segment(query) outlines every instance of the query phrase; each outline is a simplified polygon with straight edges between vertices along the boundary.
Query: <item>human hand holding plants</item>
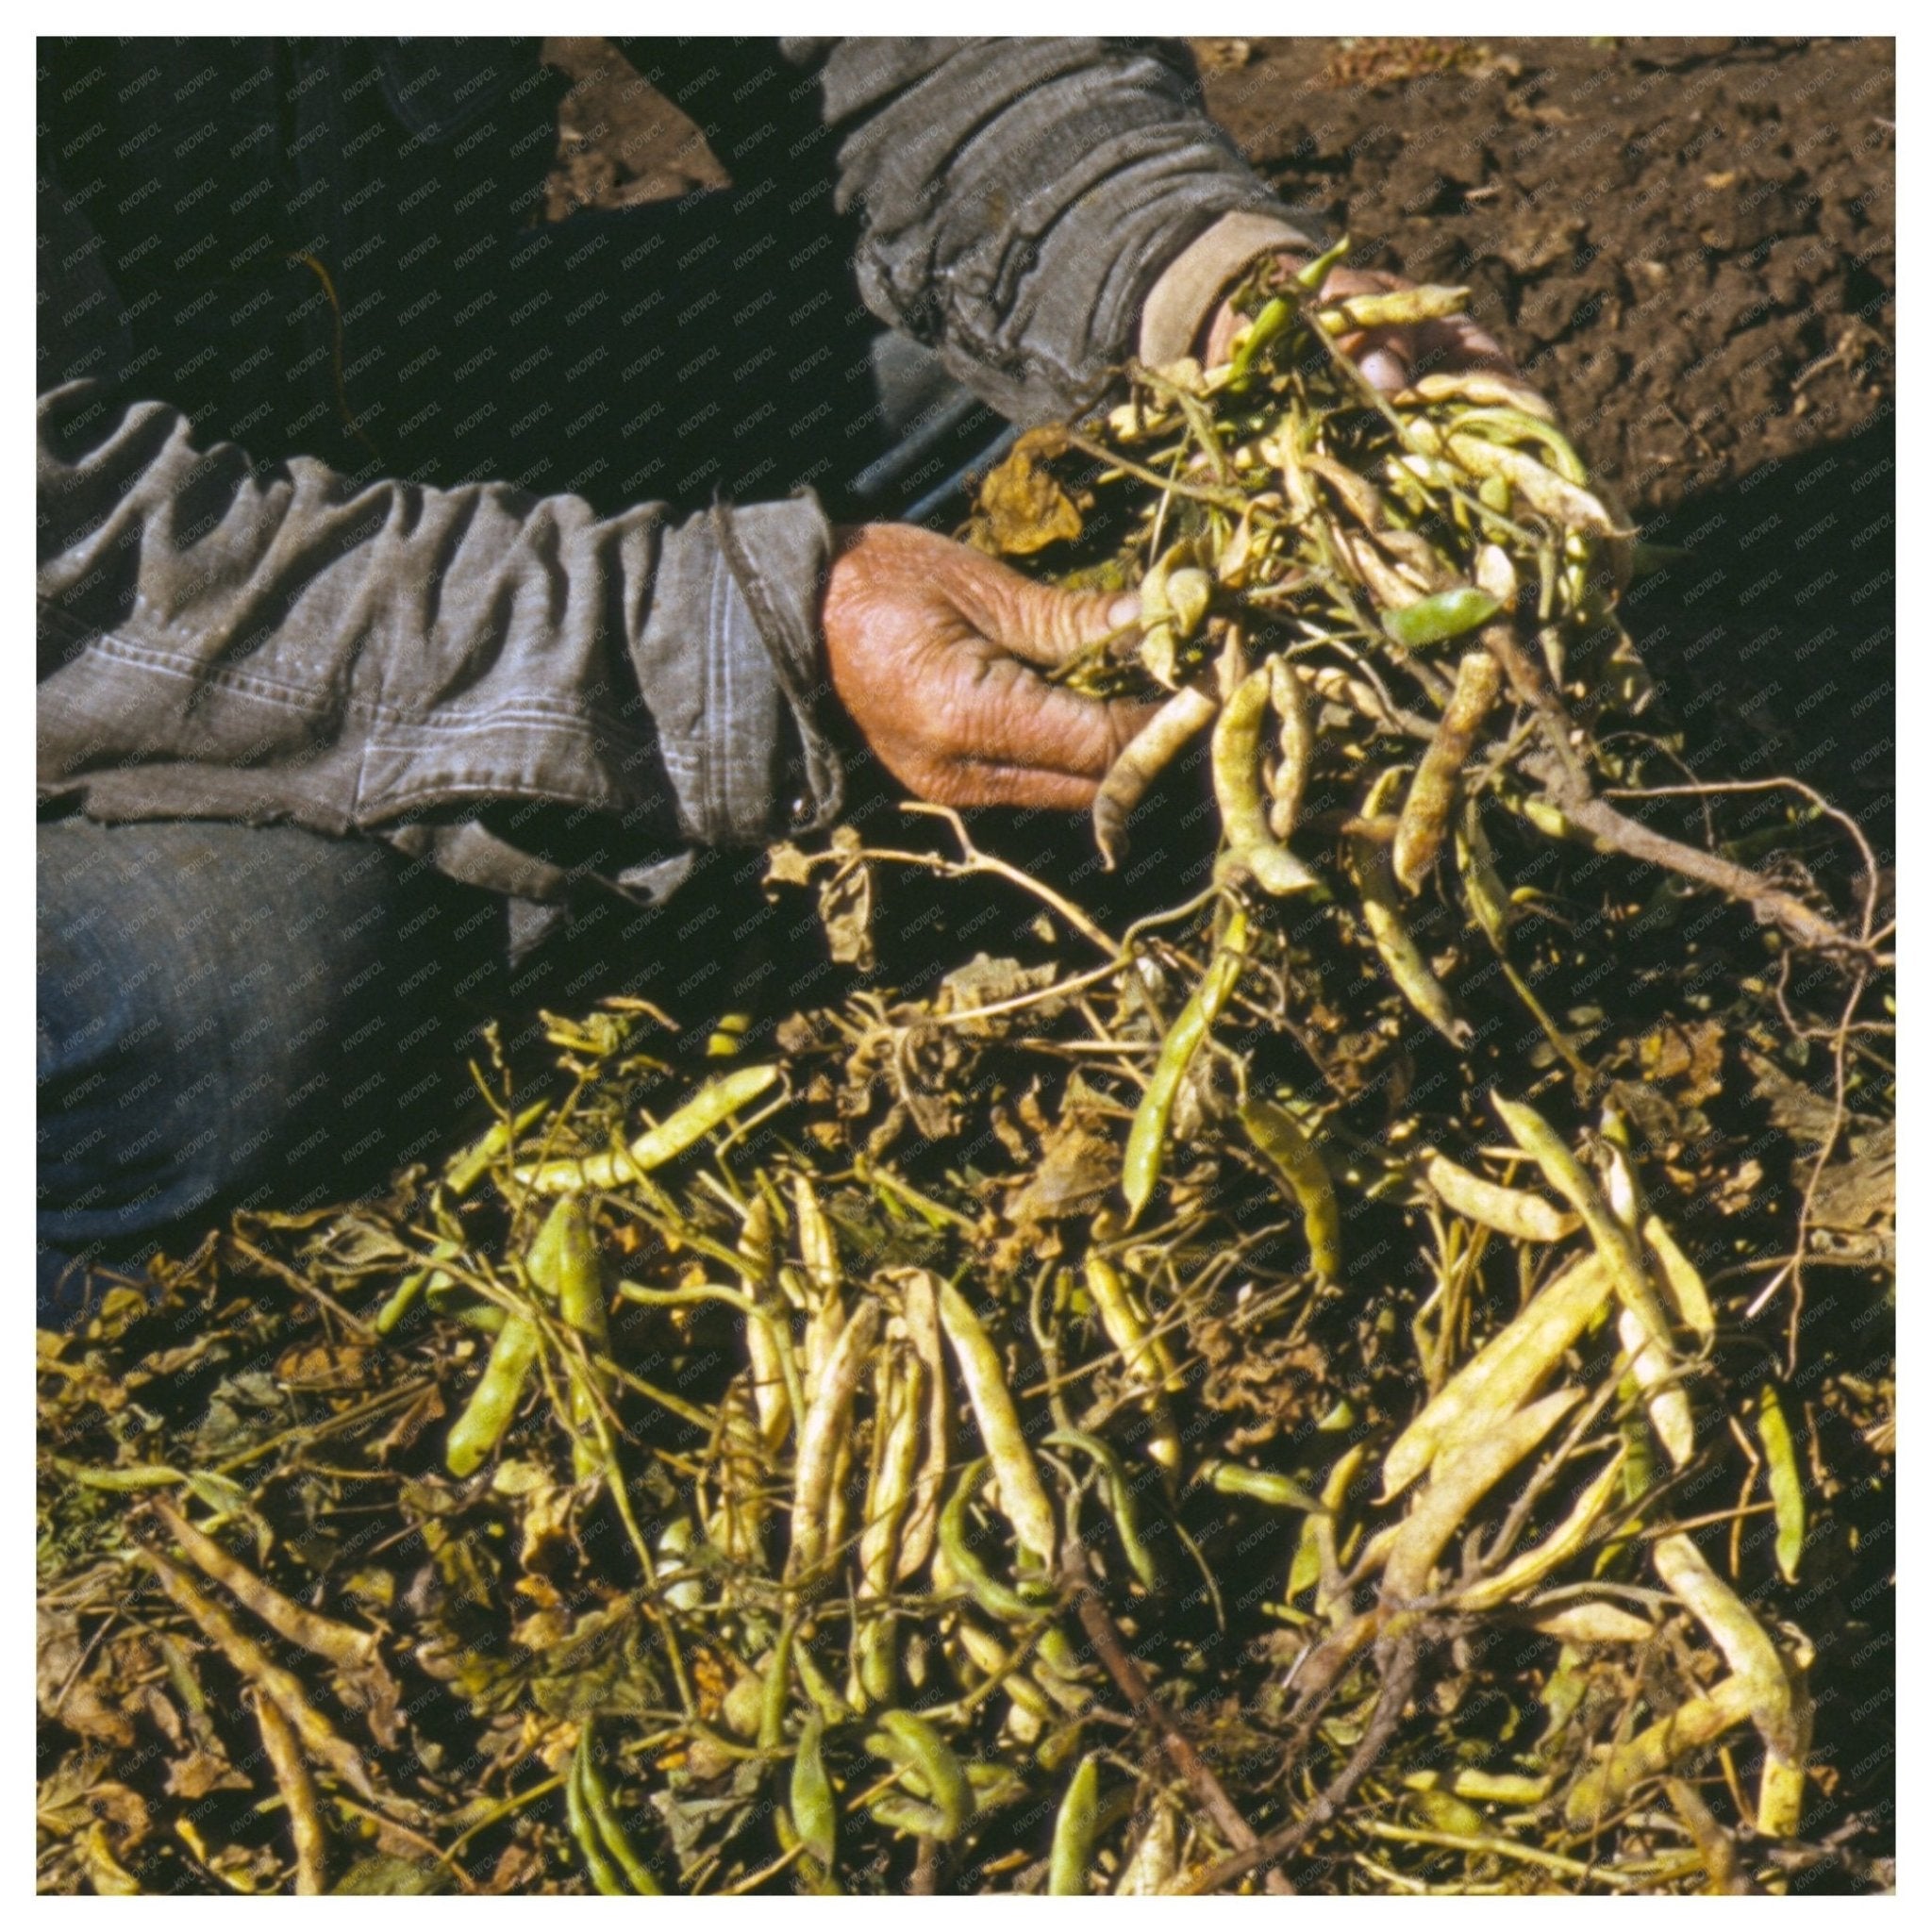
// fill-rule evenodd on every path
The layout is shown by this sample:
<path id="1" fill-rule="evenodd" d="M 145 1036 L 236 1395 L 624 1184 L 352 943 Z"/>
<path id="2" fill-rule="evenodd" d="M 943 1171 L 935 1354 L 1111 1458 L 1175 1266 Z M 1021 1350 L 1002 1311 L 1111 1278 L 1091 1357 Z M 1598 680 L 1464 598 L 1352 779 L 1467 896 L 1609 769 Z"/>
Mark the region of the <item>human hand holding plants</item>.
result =
<path id="1" fill-rule="evenodd" d="M 888 771 L 918 797 L 937 804 L 1086 809 L 1113 760 L 1157 708 L 1144 703 L 1092 700 L 1051 684 L 1034 667 L 1052 667 L 1140 618 L 1137 593 L 1064 591 L 1034 582 L 981 553 L 913 525 L 878 523 L 841 531 L 821 610 L 827 668 L 838 699 Z"/>
<path id="2" fill-rule="evenodd" d="M 1393 392 L 1433 370 L 1483 370 L 1521 379 L 1519 370 L 1495 339 L 1466 316 L 1458 315 L 1413 324 L 1391 325 L 1354 331 L 1336 338 L 1338 347 L 1354 360 L 1367 381 L 1378 390 Z M 1333 303 L 1353 295 L 1390 292 L 1416 286 L 1406 278 L 1380 271 L 1356 271 L 1339 267 L 1329 271 L 1320 287 L 1323 298 Z M 1227 359 L 1234 338 L 1246 322 L 1228 300 L 1221 301 L 1208 319 L 1202 343 L 1202 360 L 1209 367 Z M 1300 271 L 1313 258 L 1283 252 L 1274 258 L 1289 275 Z"/>

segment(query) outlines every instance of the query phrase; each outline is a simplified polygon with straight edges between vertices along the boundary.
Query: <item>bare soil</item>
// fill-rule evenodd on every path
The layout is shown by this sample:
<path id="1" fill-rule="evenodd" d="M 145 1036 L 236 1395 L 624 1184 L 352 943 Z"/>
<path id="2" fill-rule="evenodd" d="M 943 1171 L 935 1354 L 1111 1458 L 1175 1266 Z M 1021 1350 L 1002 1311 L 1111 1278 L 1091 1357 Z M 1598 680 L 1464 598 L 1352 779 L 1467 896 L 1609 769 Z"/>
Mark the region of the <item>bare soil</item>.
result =
<path id="1" fill-rule="evenodd" d="M 1597 474 L 1643 514 L 1869 426 L 1890 409 L 1894 305 L 1894 47 L 1891 40 L 1196 40 L 1208 109 L 1283 197 L 1356 238 L 1361 263 L 1472 289 L 1471 308 L 1547 391 Z M 730 185 L 728 175 L 691 119 L 640 78 L 608 41 L 577 36 L 546 42 L 545 59 L 571 76 L 547 213 L 556 220 L 582 207 L 619 208 Z"/>

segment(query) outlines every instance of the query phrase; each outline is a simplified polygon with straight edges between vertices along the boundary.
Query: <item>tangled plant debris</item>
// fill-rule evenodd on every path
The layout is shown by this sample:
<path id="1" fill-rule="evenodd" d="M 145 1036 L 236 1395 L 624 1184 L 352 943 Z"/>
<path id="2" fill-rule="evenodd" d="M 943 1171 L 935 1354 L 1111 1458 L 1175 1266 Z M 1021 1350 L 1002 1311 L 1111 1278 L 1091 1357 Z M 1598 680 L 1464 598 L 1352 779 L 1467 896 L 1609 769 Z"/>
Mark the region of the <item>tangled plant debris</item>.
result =
<path id="1" fill-rule="evenodd" d="M 1801 787 L 1701 785 L 1682 771 L 1615 610 L 1641 552 L 1534 394 L 1492 377 L 1429 377 L 1391 399 L 1366 390 L 1333 339 L 1383 314 L 1318 306 L 1306 285 L 1253 286 L 1230 363 L 1130 371 L 1130 398 L 1103 424 L 1033 432 L 983 486 L 970 538 L 1068 581 L 1140 585 L 1142 623 L 1063 671 L 1081 690 L 1169 694 L 1094 808 L 1101 853 L 1123 861 L 1140 800 L 1205 757 L 1222 834 L 1196 894 L 1122 931 L 973 842 L 956 814 L 915 809 L 904 847 L 840 836 L 774 857 L 769 891 L 816 891 L 834 958 L 871 966 L 870 908 L 892 874 L 1033 895 L 1044 923 L 1036 958 L 972 957 L 913 997 L 883 984 L 712 1036 L 710 1065 L 678 1059 L 667 1018 L 636 999 L 549 1022 L 558 1074 L 534 1092 L 502 1056 L 476 1070 L 499 1119 L 471 1148 L 350 1209 L 247 1217 L 41 1347 L 41 1875 L 46 1890 L 672 1892 L 1736 1891 L 1887 1885 L 1880 1775 L 1834 1741 L 1879 1663 L 1890 1466 L 1889 933 L 1858 829 Z M 1389 298 L 1444 311 L 1455 291 Z"/>

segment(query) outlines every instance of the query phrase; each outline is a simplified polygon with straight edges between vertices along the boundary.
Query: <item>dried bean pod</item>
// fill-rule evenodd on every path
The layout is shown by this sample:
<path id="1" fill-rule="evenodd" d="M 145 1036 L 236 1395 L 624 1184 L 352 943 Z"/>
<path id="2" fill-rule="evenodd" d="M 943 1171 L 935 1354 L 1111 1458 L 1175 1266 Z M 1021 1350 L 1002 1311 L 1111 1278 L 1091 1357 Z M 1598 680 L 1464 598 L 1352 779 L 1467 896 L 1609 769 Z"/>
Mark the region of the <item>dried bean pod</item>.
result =
<path id="1" fill-rule="evenodd" d="M 1540 1386 L 1612 1295 L 1611 1281 L 1600 1258 L 1593 1255 L 1577 1263 L 1539 1292 L 1526 1307 L 1454 1376 L 1410 1423 L 1388 1452 L 1383 1464 L 1383 1502 L 1392 1498 L 1441 1454 L 1455 1452 L 1497 1414 L 1511 1412 Z"/>
<path id="2" fill-rule="evenodd" d="M 1270 702 L 1277 719 L 1277 741 L 1280 758 L 1270 785 L 1270 802 L 1267 812 L 1270 832 L 1284 844 L 1295 827 L 1314 753 L 1315 734 L 1302 677 L 1286 658 L 1276 656 L 1268 662 Z"/>
<path id="3" fill-rule="evenodd" d="M 1422 285 L 1395 290 L 1354 294 L 1316 310 L 1314 320 L 1328 334 L 1341 334 L 1360 329 L 1407 325 L 1461 315 L 1466 311 L 1471 292 L 1470 289 L 1437 285 Z"/>
<path id="4" fill-rule="evenodd" d="M 1456 1593 L 1450 1600 L 1451 1607 L 1468 1612 L 1489 1611 L 1524 1597 L 1550 1572 L 1580 1552 L 1608 1505 L 1621 1474 L 1625 1452 L 1619 1446 L 1603 1471 L 1591 1482 L 1562 1524 L 1540 1542 L 1492 1576 Z"/>
<path id="5" fill-rule="evenodd" d="M 1436 372 L 1422 376 L 1407 390 L 1398 392 L 1392 400 L 1399 406 L 1460 399 L 1478 404 L 1507 406 L 1545 421 L 1555 421 L 1555 412 L 1548 401 L 1533 388 L 1508 377 L 1489 371 L 1466 370 L 1452 372 Z"/>
<path id="6" fill-rule="evenodd" d="M 1492 1102 L 1516 1143 L 1536 1161 L 1547 1181 L 1582 1216 L 1625 1307 L 1640 1322 L 1644 1340 L 1655 1346 L 1663 1364 L 1673 1359 L 1669 1330 L 1639 1247 L 1566 1145 L 1534 1108 L 1492 1091 Z"/>
<path id="7" fill-rule="evenodd" d="M 1259 736 L 1270 695 L 1271 671 L 1263 666 L 1242 678 L 1223 708 L 1214 730 L 1212 758 L 1215 789 L 1228 847 L 1227 859 L 1272 894 L 1282 895 L 1304 891 L 1327 892 L 1319 875 L 1279 843 L 1271 831 L 1259 787 Z"/>
<path id="8" fill-rule="evenodd" d="M 1467 652 L 1458 662 L 1454 691 L 1419 765 L 1401 811 L 1392 848 L 1391 864 L 1396 880 L 1411 894 L 1419 891 L 1434 867 L 1448 830 L 1460 774 L 1501 687 L 1501 669 L 1487 650 Z"/>
<path id="9" fill-rule="evenodd" d="M 1654 1624 L 1608 1603 L 1587 1601 L 1532 1612 L 1524 1619 L 1527 1627 L 1568 1643 L 1645 1642 L 1657 1636 Z"/>
<path id="10" fill-rule="evenodd" d="M 917 1574 L 933 1553 L 950 1450 L 951 1409 L 938 1307 L 939 1278 L 928 1270 L 909 1269 L 881 1271 L 881 1276 L 899 1286 L 899 1312 L 894 1321 L 894 1332 L 902 1331 L 923 1365 L 925 1400 L 923 1457 L 911 1490 L 893 1568 L 893 1582 L 901 1582 Z"/>
<path id="11" fill-rule="evenodd" d="M 1450 998 L 1406 928 L 1399 909 L 1388 849 L 1379 840 L 1359 833 L 1351 835 L 1348 844 L 1370 937 L 1391 977 L 1412 1008 L 1459 1049 L 1468 1045 L 1472 1029 L 1457 1014 Z M 1398 773 L 1386 773 L 1373 791 L 1363 816 L 1374 818 Z"/>
<path id="12" fill-rule="evenodd" d="M 1617 526 L 1601 501 L 1523 452 L 1474 434 L 1450 435 L 1447 445 L 1449 456 L 1477 478 L 1499 476 L 1507 480 L 1522 502 L 1563 527 L 1603 537 L 1617 536 Z"/>
<path id="13" fill-rule="evenodd" d="M 1483 434 L 1507 445 L 1526 441 L 1540 444 L 1547 453 L 1551 464 L 1564 479 L 1580 488 L 1587 484 L 1588 471 L 1571 441 L 1548 420 L 1508 406 L 1472 408 L 1457 414 L 1454 422 L 1454 432 Z"/>
<path id="14" fill-rule="evenodd" d="M 1541 1197 L 1491 1182 L 1434 1153 L 1424 1165 L 1424 1175 L 1431 1189 L 1454 1213 L 1519 1241 L 1549 1244 L 1564 1239 L 1580 1225 L 1579 1217 L 1562 1212 Z"/>
<path id="15" fill-rule="evenodd" d="M 1384 1595 L 1403 1603 L 1424 1595 L 1436 1559 L 1480 1499 L 1530 1453 L 1584 1395 L 1580 1389 L 1561 1390 L 1500 1421 L 1492 1420 L 1462 1452 L 1439 1467 L 1425 1491 L 1391 1542 L 1384 1572 Z"/>
<path id="16" fill-rule="evenodd" d="M 860 1596 L 877 1597 L 887 1595 L 892 1587 L 894 1559 L 920 1456 L 920 1411 L 924 1397 L 924 1367 L 903 1342 L 879 1353 L 875 1375 L 874 1464 L 866 1498 L 859 1547 Z"/>
<path id="17" fill-rule="evenodd" d="M 826 1505 L 840 1446 L 847 1438 L 846 1425 L 880 1314 L 876 1302 L 863 1301 L 842 1331 L 821 1377 L 800 1432 L 794 1475 L 789 1578 L 809 1574 L 826 1557 Z"/>
<path id="18" fill-rule="evenodd" d="M 1584 1828 L 1617 1805 L 1638 1782 L 1659 1774 L 1752 1717 L 1754 1687 L 1742 1677 L 1731 1676 L 1707 1693 L 1687 1702 L 1627 1742 L 1614 1747 L 1607 1757 L 1577 1780 L 1564 1801 L 1564 1817 L 1574 1827 Z"/>
<path id="19" fill-rule="evenodd" d="M 1659 1576 L 1698 1620 L 1729 1662 L 1738 1681 L 1750 1692 L 1750 1715 L 1765 1742 L 1767 1755 L 1762 1790 L 1772 1794 L 1776 1816 L 1767 1817 L 1761 1802 L 1758 1830 L 1776 1837 L 1796 1832 L 1811 1727 L 1809 1701 L 1790 1674 L 1767 1632 L 1736 1592 L 1718 1575 L 1688 1535 L 1680 1533 L 1659 1539 L 1652 1548 L 1652 1560 Z"/>
<path id="20" fill-rule="evenodd" d="M 1106 869 L 1113 870 L 1125 851 L 1124 831 L 1126 821 L 1155 780 L 1196 734 L 1217 714 L 1220 701 L 1205 690 L 1186 685 L 1168 699 L 1115 759 L 1100 785 L 1091 808 L 1093 829 Z"/>
<path id="21" fill-rule="evenodd" d="M 997 1478 L 1000 1507 L 1022 1546 L 1032 1553 L 1044 1572 L 1052 1573 L 1058 1545 L 1058 1527 L 1053 1508 L 1042 1485 L 997 1353 L 974 1309 L 955 1287 L 942 1283 L 939 1297 L 939 1318 L 960 1367 L 969 1400 Z"/>

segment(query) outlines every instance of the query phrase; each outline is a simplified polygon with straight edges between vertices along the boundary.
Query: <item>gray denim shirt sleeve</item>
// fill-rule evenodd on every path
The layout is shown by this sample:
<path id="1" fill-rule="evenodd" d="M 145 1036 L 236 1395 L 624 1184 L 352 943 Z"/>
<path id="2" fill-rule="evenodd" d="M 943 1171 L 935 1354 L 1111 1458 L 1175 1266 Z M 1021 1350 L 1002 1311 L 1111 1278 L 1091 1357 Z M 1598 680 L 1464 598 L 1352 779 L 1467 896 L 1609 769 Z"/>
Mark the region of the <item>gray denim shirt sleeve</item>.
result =
<path id="1" fill-rule="evenodd" d="M 839 202 L 862 208 L 864 230 L 858 261 L 860 293 L 876 315 L 934 348 L 956 376 L 1011 420 L 1025 424 L 1078 414 L 1100 396 L 1110 371 L 1133 353 L 1141 308 L 1164 269 L 1224 215 L 1239 211 L 1268 215 L 1319 248 L 1323 230 L 1311 216 L 1282 205 L 1203 111 L 1197 72 L 1183 42 L 1025 38 L 787 41 L 790 58 L 820 68 L 827 122 L 846 134 L 840 150 Z"/>
<path id="2" fill-rule="evenodd" d="M 703 513 L 679 524 L 656 504 L 600 519 L 581 498 L 532 496 L 502 483 L 439 491 L 398 481 L 353 482 L 308 458 L 258 466 L 236 444 L 198 445 L 188 422 L 165 402 L 128 400 L 92 375 L 116 312 L 85 224 L 47 179 L 41 206 L 41 393 L 37 409 L 39 791 L 108 821 L 181 816 L 290 821 L 326 832 L 381 832 L 470 882 L 540 901 L 561 898 L 567 875 L 474 822 L 478 805 L 514 799 L 578 808 L 620 822 L 611 883 L 653 897 L 681 876 L 694 847 L 760 842 L 782 824 L 824 824 L 840 804 L 840 769 L 812 715 L 817 594 L 830 550 L 830 526 L 812 497 Z M 786 768 L 796 773 L 795 796 L 779 796 Z"/>
<path id="3" fill-rule="evenodd" d="M 825 824 L 841 804 L 840 761 L 815 722 L 822 675 L 816 610 L 832 533 L 811 495 L 676 520 L 659 504 L 600 519 L 583 500 L 484 484 L 445 491 L 345 478 L 312 459 L 258 466 L 237 445 L 203 447 L 167 402 L 126 397 L 100 380 L 117 305 L 85 219 L 43 167 L 40 229 L 39 573 L 40 790 L 103 819 L 208 816 L 380 833 L 460 878 L 528 900 L 560 902 L 572 876 L 482 823 L 483 805 L 540 801 L 612 818 L 619 862 L 591 876 L 653 898 L 677 883 L 695 850 Z M 860 291 L 880 318 L 931 344 L 967 385 L 1016 421 L 1075 412 L 1131 350 L 1139 308 L 1167 264 L 1230 210 L 1286 213 L 1201 112 L 1187 54 L 1170 42 L 893 40 L 787 42 L 791 58 L 817 69 L 840 147 L 840 199 L 863 207 Z"/>

